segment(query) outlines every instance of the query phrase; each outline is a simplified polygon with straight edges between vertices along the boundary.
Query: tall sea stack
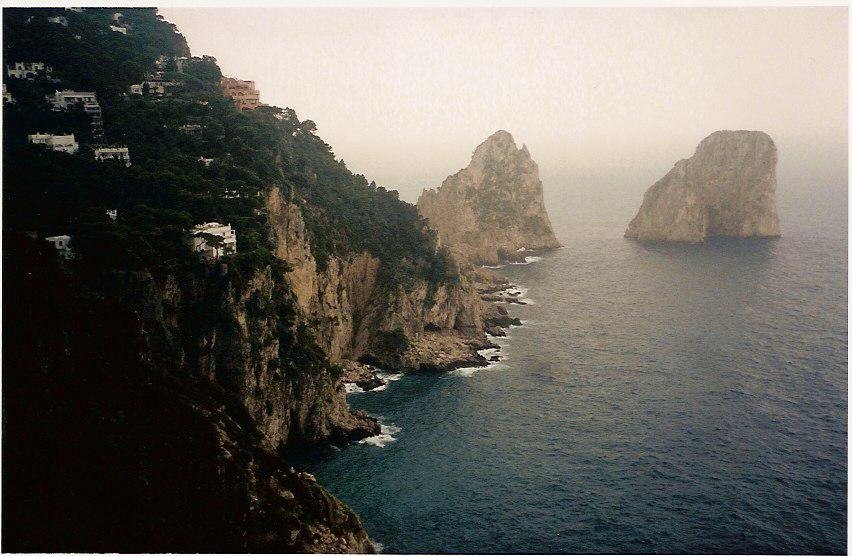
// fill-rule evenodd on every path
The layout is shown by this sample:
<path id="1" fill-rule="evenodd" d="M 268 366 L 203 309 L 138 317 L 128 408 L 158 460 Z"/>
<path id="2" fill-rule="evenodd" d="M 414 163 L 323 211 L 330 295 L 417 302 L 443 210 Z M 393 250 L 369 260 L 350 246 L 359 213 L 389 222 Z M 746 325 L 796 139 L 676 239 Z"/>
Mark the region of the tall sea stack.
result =
<path id="1" fill-rule="evenodd" d="M 544 205 L 537 164 L 532 160 L 526 145 L 518 149 L 511 134 L 502 130 L 496 132 L 477 147 L 468 167 L 447 178 L 439 188 L 422 192 L 417 204 L 420 214 L 429 220 L 429 224 L 439 235 L 441 242 L 449 246 L 460 261 L 476 264 L 495 264 L 501 261 L 523 260 L 524 256 L 520 249 L 531 250 L 561 247 L 554 234 Z"/>
<path id="2" fill-rule="evenodd" d="M 691 158 L 678 161 L 669 173 L 646 191 L 640 209 L 626 230 L 625 237 L 642 241 L 654 241 L 700 243 L 709 237 L 776 237 L 781 234 L 775 196 L 777 151 L 773 140 L 765 132 L 740 130 L 736 131 L 725 130 L 715 132 L 702 140 Z"/>

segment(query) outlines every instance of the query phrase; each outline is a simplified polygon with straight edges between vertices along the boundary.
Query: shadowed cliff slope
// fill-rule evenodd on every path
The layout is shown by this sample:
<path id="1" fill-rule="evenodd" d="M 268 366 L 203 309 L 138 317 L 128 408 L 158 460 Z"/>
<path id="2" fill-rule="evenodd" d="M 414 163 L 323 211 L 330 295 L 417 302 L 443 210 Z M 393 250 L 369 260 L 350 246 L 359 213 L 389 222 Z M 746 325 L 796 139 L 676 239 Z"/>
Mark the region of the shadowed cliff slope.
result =
<path id="1" fill-rule="evenodd" d="M 54 68 L 53 76 L 7 80 L 14 103 L 4 105 L 3 147 L 4 243 L 4 478 L 3 549 L 27 551 L 298 551 L 361 552 L 374 550 L 356 515 L 305 475 L 285 467 L 282 459 L 310 444 L 341 443 L 379 433 L 376 420 L 348 409 L 338 361 L 364 355 L 395 364 L 423 333 L 458 335 L 459 349 L 469 355 L 481 333 L 478 298 L 471 299 L 457 267 L 412 206 L 399 200 L 397 194 L 351 173 L 317 134 L 314 122 L 299 119 L 293 109 L 265 106 L 239 113 L 218 87 L 221 73 L 213 57 L 190 57 L 183 37 L 151 8 L 121 8 L 124 35 L 110 29 L 115 9 L 4 9 L 4 58 L 9 61 L 42 61 Z M 210 220 L 230 224 L 237 233 L 237 253 L 202 263 L 188 245 L 188 229 Z M 55 112 L 44 98 L 57 89 L 94 91 L 103 114 L 102 138 L 81 106 Z M 81 146 L 75 155 L 27 143 L 28 133 L 74 133 Z M 133 165 L 96 161 L 92 152 L 100 144 L 127 145 Z M 168 94 L 128 94 L 129 86 L 153 77 L 174 83 Z M 74 259 L 60 260 L 46 236 L 69 234 Z M 300 235 L 278 234 L 297 226 Z M 279 194 L 281 211 L 269 201 Z"/>

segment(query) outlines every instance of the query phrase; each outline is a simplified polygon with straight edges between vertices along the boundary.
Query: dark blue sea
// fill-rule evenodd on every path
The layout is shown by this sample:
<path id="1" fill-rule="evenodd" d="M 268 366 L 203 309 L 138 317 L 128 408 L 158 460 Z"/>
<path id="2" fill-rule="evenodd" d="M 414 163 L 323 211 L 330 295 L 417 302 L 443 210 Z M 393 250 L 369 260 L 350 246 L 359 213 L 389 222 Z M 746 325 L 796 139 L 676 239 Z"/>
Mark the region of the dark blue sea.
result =
<path id="1" fill-rule="evenodd" d="M 315 457 L 307 465 L 321 482 L 358 512 L 372 538 L 388 553 L 657 553 L 846 553 L 847 503 L 847 265 L 846 186 L 821 194 L 779 195 L 784 237 L 772 240 L 715 240 L 703 245 L 640 245 L 621 236 L 640 199 L 609 195 L 591 189 L 547 200 L 563 248 L 527 265 L 511 265 L 498 270 L 523 288 L 530 305 L 510 308 L 524 323 L 501 341 L 504 360 L 489 368 L 442 375 L 405 375 L 378 392 L 350 394 L 350 404 L 380 418 L 387 436 Z"/>

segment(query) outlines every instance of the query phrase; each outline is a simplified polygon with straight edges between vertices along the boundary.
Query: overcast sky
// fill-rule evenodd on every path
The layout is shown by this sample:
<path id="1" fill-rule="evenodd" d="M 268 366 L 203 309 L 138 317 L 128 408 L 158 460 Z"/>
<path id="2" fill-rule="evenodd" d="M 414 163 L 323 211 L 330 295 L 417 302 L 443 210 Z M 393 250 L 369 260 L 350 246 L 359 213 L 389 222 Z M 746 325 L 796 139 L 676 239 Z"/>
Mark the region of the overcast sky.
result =
<path id="1" fill-rule="evenodd" d="M 301 118 L 315 120 L 319 134 L 351 169 L 400 192 L 412 202 L 423 187 L 433 187 L 468 163 L 473 148 L 496 129 L 510 130 L 519 145 L 526 142 L 550 193 L 583 179 L 633 180 L 647 188 L 680 158 L 690 156 L 701 139 L 716 129 L 761 129 L 778 142 L 781 161 L 808 159 L 795 172 L 808 174 L 808 166 L 845 174 L 848 109 L 847 8 L 652 9 L 632 8 L 588 9 L 265 9 L 163 8 L 161 13 L 185 34 L 194 55 L 215 55 L 224 74 L 257 82 L 262 102 L 295 109 Z"/>

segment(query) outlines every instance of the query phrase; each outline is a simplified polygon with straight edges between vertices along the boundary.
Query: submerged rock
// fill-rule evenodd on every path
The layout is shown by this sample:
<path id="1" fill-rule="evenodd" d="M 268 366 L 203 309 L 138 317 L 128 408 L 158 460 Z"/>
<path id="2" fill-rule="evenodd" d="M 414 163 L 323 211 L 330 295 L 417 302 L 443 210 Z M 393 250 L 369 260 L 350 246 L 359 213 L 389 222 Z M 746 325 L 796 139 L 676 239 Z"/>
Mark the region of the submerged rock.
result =
<path id="1" fill-rule="evenodd" d="M 502 130 L 496 132 L 476 148 L 469 166 L 446 179 L 439 188 L 422 192 L 417 204 L 418 210 L 438 233 L 442 243 L 448 245 L 461 261 L 476 264 L 496 264 L 502 261 L 524 262 L 526 251 L 561 247 L 554 234 L 543 202 L 542 187 L 537 167 L 525 145 L 518 149 L 511 134 Z"/>
<path id="2" fill-rule="evenodd" d="M 726 131 L 715 132 L 701 141 L 691 158 L 678 161 L 672 170 L 645 193 L 641 207 L 625 232 L 625 237 L 642 241 L 658 241 L 700 243 L 709 237 L 776 237 L 781 234 L 775 196 L 777 153 L 775 144 L 767 134 L 759 131 Z"/>

